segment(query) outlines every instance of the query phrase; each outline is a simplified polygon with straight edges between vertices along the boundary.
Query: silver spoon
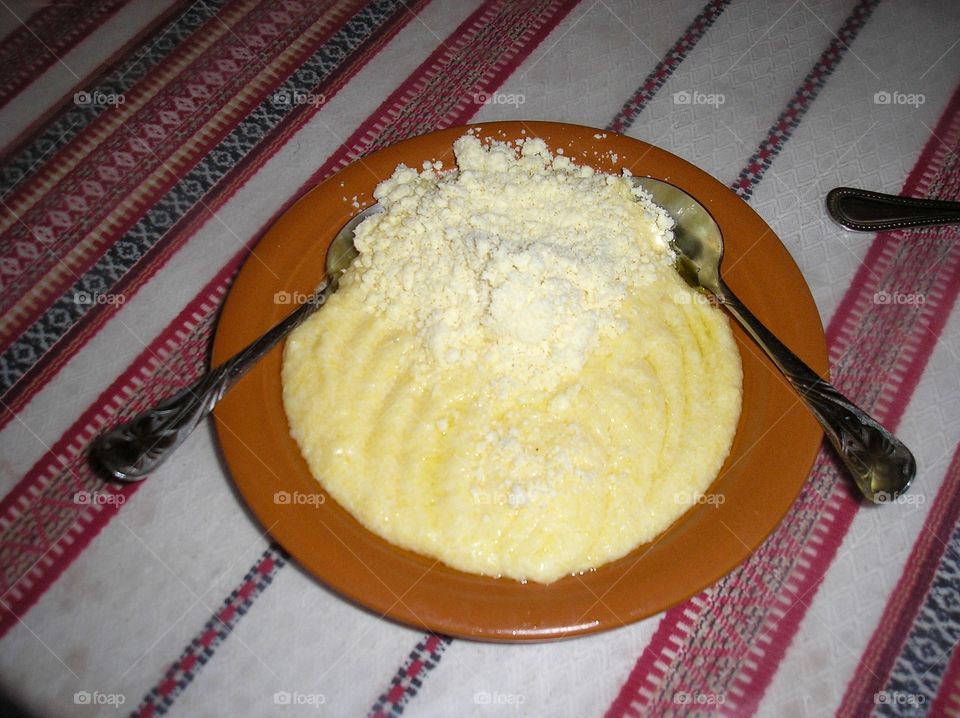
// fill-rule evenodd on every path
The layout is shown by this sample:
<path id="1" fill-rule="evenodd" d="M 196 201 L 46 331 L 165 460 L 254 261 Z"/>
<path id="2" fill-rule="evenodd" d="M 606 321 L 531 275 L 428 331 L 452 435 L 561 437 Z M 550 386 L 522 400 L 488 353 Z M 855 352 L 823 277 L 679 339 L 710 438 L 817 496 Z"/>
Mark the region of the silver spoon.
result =
<path id="1" fill-rule="evenodd" d="M 818 375 L 768 330 L 737 298 L 724 283 L 719 272 L 723 253 L 723 241 L 720 229 L 707 210 L 689 194 L 670 184 L 650 178 L 634 178 L 635 183 L 652 195 L 654 201 L 665 209 L 676 221 L 674 247 L 678 252 L 677 270 L 689 285 L 712 294 L 744 328 L 790 382 L 822 426 L 827 437 L 864 496 L 872 502 L 881 503 L 892 501 L 909 487 L 916 474 L 915 459 L 905 445 Z"/>
<path id="2" fill-rule="evenodd" d="M 844 228 L 857 231 L 875 232 L 901 228 L 960 223 L 960 202 L 911 198 L 840 186 L 827 193 L 826 202 L 827 210 L 831 217 Z"/>
<path id="3" fill-rule="evenodd" d="M 328 297 L 336 291 L 339 277 L 357 255 L 353 242 L 355 228 L 367 217 L 382 210 L 375 204 L 356 215 L 342 227 L 332 242 L 326 257 L 326 279 L 307 300 L 286 318 L 227 361 L 203 375 L 196 382 L 148 410 L 98 436 L 90 445 L 89 456 L 95 468 L 120 481 L 140 481 L 157 468 L 174 452 L 201 421 L 206 418 L 225 393 L 259 360 L 282 339 L 327 301 Z"/>

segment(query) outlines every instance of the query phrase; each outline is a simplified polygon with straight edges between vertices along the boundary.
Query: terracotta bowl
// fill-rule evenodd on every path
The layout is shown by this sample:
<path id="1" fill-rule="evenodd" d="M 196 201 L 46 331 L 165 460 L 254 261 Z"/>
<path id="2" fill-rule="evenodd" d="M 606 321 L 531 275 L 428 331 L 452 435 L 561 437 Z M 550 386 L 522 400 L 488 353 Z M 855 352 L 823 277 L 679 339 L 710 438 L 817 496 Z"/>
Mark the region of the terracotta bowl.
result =
<path id="1" fill-rule="evenodd" d="M 470 575 L 392 545 L 369 532 L 329 496 L 323 504 L 295 505 L 274 502 L 277 491 L 315 493 L 320 491 L 291 436 L 281 400 L 281 346 L 265 357 L 220 404 L 215 413 L 219 439 L 234 482 L 256 517 L 305 569 L 347 598 L 377 614 L 410 625 L 457 636 L 500 641 L 544 640 L 590 633 L 617 627 L 656 614 L 702 590 L 735 568 L 773 531 L 803 486 L 821 442 L 821 430 L 786 383 L 745 334 L 735 327 L 744 373 L 744 404 L 731 454 L 709 492 L 725 496 L 724 504 L 694 506 L 656 540 L 594 571 L 544 585 Z M 574 160 L 607 172 L 629 171 L 669 181 L 688 191 L 708 208 L 723 230 L 726 246 L 724 274 L 730 286 L 767 326 L 822 375 L 826 375 L 827 358 L 821 322 L 810 292 L 791 256 L 763 220 L 728 188 L 688 162 L 644 142 L 588 127 L 546 122 L 503 122 L 479 125 L 479 135 L 505 139 L 536 135 Z M 373 203 L 372 190 L 401 163 L 416 167 L 429 158 L 453 166 L 452 144 L 466 129 L 457 127 L 408 140 L 362 158 L 307 193 L 270 228 L 245 264 L 229 294 L 216 332 L 213 363 L 225 360 L 288 313 L 292 306 L 274 302 L 276 292 L 308 294 L 322 279 L 326 249 L 338 229 L 358 210 L 351 204 L 355 195 L 361 207 Z"/>

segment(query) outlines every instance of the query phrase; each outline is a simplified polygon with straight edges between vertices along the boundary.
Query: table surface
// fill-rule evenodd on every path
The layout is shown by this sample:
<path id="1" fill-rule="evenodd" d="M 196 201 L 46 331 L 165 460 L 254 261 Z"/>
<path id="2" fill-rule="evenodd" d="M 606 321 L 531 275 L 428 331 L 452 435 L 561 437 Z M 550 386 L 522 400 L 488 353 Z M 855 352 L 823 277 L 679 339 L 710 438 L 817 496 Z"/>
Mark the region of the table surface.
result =
<path id="1" fill-rule="evenodd" d="M 836 185 L 960 201 L 960 5 L 929 0 L 791 1 L 466 0 L 220 1 L 91 0 L 87 3 L 4 3 L 0 13 L 0 285 L 0 695 L 26 715 L 466 715 L 960 715 L 960 322 L 960 231 L 950 227 L 871 234 L 846 233 L 827 218 L 823 197 Z M 800 265 L 824 322 L 834 383 L 896 432 L 915 452 L 920 471 L 912 491 L 897 503 L 873 508 L 857 500 L 828 450 L 821 451 L 803 492 L 773 535 L 740 568 L 682 605 L 638 623 L 589 637 L 545 644 L 497 645 L 454 639 L 387 622 L 339 598 L 292 562 L 248 513 L 229 481 L 210 425 L 204 423 L 170 461 L 143 483 L 119 488 L 99 480 L 86 465 L 84 449 L 98 432 L 184 385 L 206 367 L 218 308 L 252 244 L 297 195 L 367 152 L 437 128 L 503 119 L 544 119 L 590 125 L 645 140 L 689 160 L 727 184 L 766 220 Z"/>

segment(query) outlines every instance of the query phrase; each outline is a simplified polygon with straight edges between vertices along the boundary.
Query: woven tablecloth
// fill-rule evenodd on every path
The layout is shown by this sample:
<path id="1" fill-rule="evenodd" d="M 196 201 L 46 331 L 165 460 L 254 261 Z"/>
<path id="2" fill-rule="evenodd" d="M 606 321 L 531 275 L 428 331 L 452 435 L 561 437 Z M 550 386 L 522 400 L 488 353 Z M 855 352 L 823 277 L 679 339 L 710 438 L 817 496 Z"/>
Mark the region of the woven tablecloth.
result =
<path id="1" fill-rule="evenodd" d="M 955 226 L 869 235 L 844 232 L 827 218 L 823 199 L 830 188 L 849 185 L 919 197 L 960 200 L 960 3 L 931 0 L 710 0 L 521 0 L 242 0 L 91 0 L 85 3 L 3 2 L 0 13 L 0 477 L 0 711 L 30 715 L 389 716 L 960 715 L 960 311 L 960 232 Z M 879 508 L 861 504 L 828 450 L 822 451 L 799 498 L 773 535 L 733 573 L 665 614 L 591 637 L 544 644 L 494 645 L 429 634 L 380 619 L 341 599 L 295 565 L 250 516 L 229 480 L 210 426 L 205 423 L 170 461 L 142 484 L 119 487 L 101 482 L 86 465 L 84 450 L 98 431 L 154 403 L 205 370 L 218 311 L 236 271 L 267 226 L 302 192 L 365 153 L 438 128 L 497 119 L 544 119 L 583 124 L 627 134 L 676 153 L 725 182 L 766 220 L 796 259 L 824 319 L 834 383 L 900 435 L 918 457 L 919 477 L 905 499 Z"/>

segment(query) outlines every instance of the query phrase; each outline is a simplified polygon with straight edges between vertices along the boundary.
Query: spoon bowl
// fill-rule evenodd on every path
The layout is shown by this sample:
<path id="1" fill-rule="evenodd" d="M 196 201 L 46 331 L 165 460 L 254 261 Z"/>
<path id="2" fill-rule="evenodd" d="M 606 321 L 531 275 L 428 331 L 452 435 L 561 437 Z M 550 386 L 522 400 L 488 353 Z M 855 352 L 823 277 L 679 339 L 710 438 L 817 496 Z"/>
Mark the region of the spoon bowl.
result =
<path id="1" fill-rule="evenodd" d="M 759 321 L 725 284 L 720 273 L 723 251 L 723 237 L 719 227 L 705 207 L 686 192 L 669 183 L 647 177 L 634 177 L 634 183 L 648 193 L 675 221 L 673 247 L 677 255 L 675 265 L 678 272 L 690 286 L 711 295 L 737 320 L 768 356 L 794 388 L 824 429 L 825 434 L 864 497 L 875 504 L 893 501 L 909 487 L 916 474 L 915 459 L 907 447 L 875 420 L 817 374 Z"/>

